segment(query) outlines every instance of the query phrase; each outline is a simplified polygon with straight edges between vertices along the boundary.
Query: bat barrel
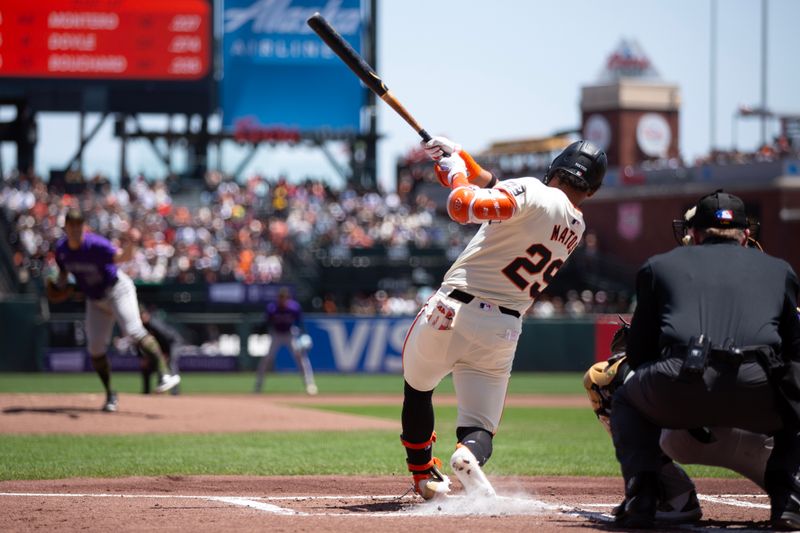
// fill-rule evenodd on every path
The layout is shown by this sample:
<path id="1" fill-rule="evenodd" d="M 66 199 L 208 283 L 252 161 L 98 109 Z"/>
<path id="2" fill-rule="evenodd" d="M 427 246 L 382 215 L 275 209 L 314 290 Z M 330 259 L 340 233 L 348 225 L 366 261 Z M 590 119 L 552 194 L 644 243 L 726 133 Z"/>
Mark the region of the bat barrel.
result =
<path id="1" fill-rule="evenodd" d="M 381 97 L 388 91 L 382 80 L 366 62 L 342 37 L 327 21 L 320 13 L 316 13 L 307 20 L 308 25 L 328 46 L 359 78 L 367 87 Z"/>
<path id="2" fill-rule="evenodd" d="M 391 107 L 411 126 L 415 129 L 425 143 L 432 139 L 426 130 L 421 127 L 412 116 L 388 89 L 376 72 L 369 65 L 342 37 L 328 22 L 321 14 L 317 12 L 307 19 L 307 24 L 350 69 L 364 84 Z"/>

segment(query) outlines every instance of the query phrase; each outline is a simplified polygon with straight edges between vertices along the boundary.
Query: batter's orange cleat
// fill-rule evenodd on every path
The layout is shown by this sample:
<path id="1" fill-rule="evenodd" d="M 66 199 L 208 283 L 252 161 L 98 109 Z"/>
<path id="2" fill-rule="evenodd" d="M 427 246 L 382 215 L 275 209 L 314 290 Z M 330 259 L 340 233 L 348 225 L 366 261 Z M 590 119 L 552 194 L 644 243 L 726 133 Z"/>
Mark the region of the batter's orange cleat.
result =
<path id="1" fill-rule="evenodd" d="M 443 474 L 440 469 L 442 465 L 441 461 L 434 456 L 429 462 L 423 465 L 418 465 L 408 464 L 409 471 L 413 473 L 414 489 L 416 493 L 426 500 L 430 500 L 436 497 L 441 497 L 450 492 L 450 481 L 449 477 Z"/>

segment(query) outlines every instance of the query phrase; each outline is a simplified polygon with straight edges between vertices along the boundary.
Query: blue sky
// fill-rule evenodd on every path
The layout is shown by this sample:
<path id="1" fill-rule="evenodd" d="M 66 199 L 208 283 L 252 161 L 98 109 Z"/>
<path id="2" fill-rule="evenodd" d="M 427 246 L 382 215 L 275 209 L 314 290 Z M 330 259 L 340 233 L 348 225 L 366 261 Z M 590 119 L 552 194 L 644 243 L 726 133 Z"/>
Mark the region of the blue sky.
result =
<path id="1" fill-rule="evenodd" d="M 688 161 L 708 151 L 710 145 L 709 88 L 710 42 L 710 0 L 572 0 L 566 1 L 496 0 L 492 2 L 473 0 L 379 0 L 378 70 L 386 83 L 431 134 L 446 134 L 472 151 L 480 151 L 496 140 L 541 136 L 580 124 L 580 88 L 597 80 L 607 57 L 623 37 L 638 41 L 663 79 L 681 87 L 680 150 Z M 739 104 L 758 105 L 761 98 L 761 0 L 718 0 L 716 131 L 718 147 L 732 146 L 732 116 Z M 793 0 L 768 0 L 768 107 L 776 111 L 800 113 L 800 2 Z M 77 120 L 74 116 L 50 114 L 40 119 L 37 165 L 40 170 L 65 164 L 77 146 Z M 264 149 L 247 169 L 273 175 L 283 171 L 296 179 L 308 174 L 334 176 L 334 172 L 319 153 L 308 150 Z M 379 102 L 379 128 L 385 139 L 379 145 L 379 178 L 391 189 L 396 158 L 418 142 L 416 134 L 383 103 Z M 119 151 L 111 136 L 110 122 L 86 152 L 86 170 L 116 173 Z M 144 142 L 130 148 L 131 171 L 143 170 L 154 177 L 164 172 Z M 760 132 L 758 120 L 738 120 L 737 141 L 741 149 L 756 147 Z M 13 148 L 7 143 L 1 152 L 6 166 L 13 161 Z M 242 154 L 229 149 L 224 160 L 233 167 Z M 769 132 L 774 133 L 778 125 L 770 124 Z"/>

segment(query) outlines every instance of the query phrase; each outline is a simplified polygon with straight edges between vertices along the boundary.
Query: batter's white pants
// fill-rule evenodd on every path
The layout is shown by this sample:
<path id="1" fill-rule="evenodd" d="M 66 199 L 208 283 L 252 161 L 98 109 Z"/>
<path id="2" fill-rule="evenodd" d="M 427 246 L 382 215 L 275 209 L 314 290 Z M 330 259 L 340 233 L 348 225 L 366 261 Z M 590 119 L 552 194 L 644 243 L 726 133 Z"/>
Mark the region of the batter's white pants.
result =
<path id="1" fill-rule="evenodd" d="M 101 299 L 86 299 L 86 330 L 88 351 L 91 357 L 99 357 L 104 355 L 110 342 L 115 321 L 119 326 L 124 336 L 131 336 L 137 343 L 148 334 L 141 321 L 136 290 L 133 282 L 123 271 L 118 271 L 118 280 L 108 291 L 105 297 Z"/>
<path id="2" fill-rule="evenodd" d="M 423 307 L 409 330 L 403 349 L 403 375 L 409 385 L 420 392 L 434 389 L 444 377 L 452 372 L 458 407 L 457 427 L 479 427 L 495 433 L 499 424 L 504 405 L 508 383 L 522 323 L 521 318 L 500 313 L 497 305 L 475 298 L 468 304 L 446 297 L 451 288 L 443 286 Z M 455 311 L 450 329 L 440 330 L 431 324 L 432 313 L 440 301 Z"/>

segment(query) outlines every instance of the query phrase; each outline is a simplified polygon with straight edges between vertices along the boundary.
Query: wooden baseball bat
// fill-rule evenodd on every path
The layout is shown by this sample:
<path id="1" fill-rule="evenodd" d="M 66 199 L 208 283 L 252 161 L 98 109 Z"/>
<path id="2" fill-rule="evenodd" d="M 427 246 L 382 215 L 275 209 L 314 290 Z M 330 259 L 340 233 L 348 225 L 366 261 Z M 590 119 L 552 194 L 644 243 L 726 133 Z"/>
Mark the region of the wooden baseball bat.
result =
<path id="1" fill-rule="evenodd" d="M 350 69 L 364 84 L 386 103 L 416 131 L 425 142 L 429 141 L 431 137 L 426 130 L 422 127 L 389 90 L 383 81 L 367 62 L 354 50 L 328 22 L 318 11 L 308 19 L 307 23 L 314 31 L 327 45 Z"/>

